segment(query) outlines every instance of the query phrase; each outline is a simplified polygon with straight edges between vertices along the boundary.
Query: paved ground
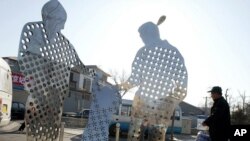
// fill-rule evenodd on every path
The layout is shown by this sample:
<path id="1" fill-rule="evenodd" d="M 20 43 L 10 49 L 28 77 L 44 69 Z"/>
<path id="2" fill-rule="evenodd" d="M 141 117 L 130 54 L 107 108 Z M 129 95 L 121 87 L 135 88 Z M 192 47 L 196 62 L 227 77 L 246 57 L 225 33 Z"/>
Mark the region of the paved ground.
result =
<path id="1" fill-rule="evenodd" d="M 8 126 L 0 127 L 0 141 L 26 141 L 26 134 L 23 132 L 21 133 L 17 131 L 20 126 L 20 123 L 21 125 L 22 121 L 17 121 L 13 122 L 13 120 Z M 73 128 L 65 128 L 64 131 L 64 137 L 63 141 L 80 141 L 82 135 L 83 129 L 79 128 L 71 129 Z M 176 134 L 175 136 L 174 134 L 174 140 L 177 141 L 195 141 L 196 137 L 196 136 L 180 134 Z M 121 138 L 120 136 L 120 141 L 125 141 L 127 140 L 125 135 L 124 134 Z M 170 141 L 170 136 L 171 135 L 167 134 L 167 140 L 165 141 Z M 115 139 L 114 137 L 110 137 L 110 141 L 115 141 Z"/>
<path id="2" fill-rule="evenodd" d="M 13 133 L 0 133 L 0 141 L 26 141 L 26 134 L 22 134 L 15 132 L 11 132 Z M 64 136 L 64 137 L 63 141 L 79 141 L 81 140 L 81 136 L 79 135 L 77 135 L 65 133 Z"/>
<path id="3" fill-rule="evenodd" d="M 0 141 L 26 141 L 26 136 L 25 134 L 11 133 L 0 133 Z M 64 136 L 64 137 L 63 141 L 81 141 L 81 135 L 77 135 L 65 133 Z M 174 139 L 174 141 L 195 141 L 195 137 L 189 136 L 177 135 Z M 127 141 L 127 139 L 123 137 L 124 138 L 120 138 L 119 141 Z M 115 141 L 115 138 L 114 137 L 110 137 L 110 141 Z M 165 141 L 169 141 L 171 140 L 167 140 Z"/>

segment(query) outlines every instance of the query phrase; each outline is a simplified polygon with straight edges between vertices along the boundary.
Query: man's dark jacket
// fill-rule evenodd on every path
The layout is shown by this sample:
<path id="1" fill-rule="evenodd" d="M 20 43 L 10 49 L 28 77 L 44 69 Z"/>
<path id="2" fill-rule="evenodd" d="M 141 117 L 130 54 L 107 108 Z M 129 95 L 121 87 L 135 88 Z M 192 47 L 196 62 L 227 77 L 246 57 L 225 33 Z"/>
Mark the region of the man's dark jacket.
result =
<path id="1" fill-rule="evenodd" d="M 211 113 L 209 117 L 204 121 L 205 124 L 209 126 L 209 133 L 212 140 L 213 141 L 224 141 L 228 139 L 229 138 L 230 130 L 230 113 L 229 106 L 226 100 L 222 97 L 218 98 L 219 99 L 214 100 L 214 103 L 211 109 Z"/>

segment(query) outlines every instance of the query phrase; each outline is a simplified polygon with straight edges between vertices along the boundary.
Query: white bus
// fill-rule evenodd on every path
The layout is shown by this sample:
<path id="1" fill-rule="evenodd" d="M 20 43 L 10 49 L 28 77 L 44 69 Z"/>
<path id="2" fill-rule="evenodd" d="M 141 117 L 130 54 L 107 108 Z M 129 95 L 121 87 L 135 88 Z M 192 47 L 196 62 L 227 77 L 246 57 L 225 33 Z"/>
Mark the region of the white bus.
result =
<path id="1" fill-rule="evenodd" d="M 116 123 L 120 123 L 120 131 L 123 132 L 128 132 L 129 128 L 129 124 L 131 120 L 131 114 L 132 104 L 132 100 L 129 100 L 123 99 L 119 109 L 115 115 L 113 115 L 113 118 L 109 128 L 109 131 L 110 135 L 114 135 L 115 133 L 115 131 Z M 177 133 L 181 133 L 182 129 L 182 112 L 180 106 L 178 105 L 175 110 L 175 112 L 173 132 L 179 134 Z M 169 125 L 167 131 L 167 133 L 171 133 L 172 129 L 171 130 L 171 125 Z"/>
<path id="2" fill-rule="evenodd" d="M 11 117 L 11 113 L 12 97 L 12 79 L 11 70 L 9 66 L 6 61 L 4 61 L 1 57 L 0 59 L 0 126 L 2 126 L 7 125 L 10 121 Z"/>

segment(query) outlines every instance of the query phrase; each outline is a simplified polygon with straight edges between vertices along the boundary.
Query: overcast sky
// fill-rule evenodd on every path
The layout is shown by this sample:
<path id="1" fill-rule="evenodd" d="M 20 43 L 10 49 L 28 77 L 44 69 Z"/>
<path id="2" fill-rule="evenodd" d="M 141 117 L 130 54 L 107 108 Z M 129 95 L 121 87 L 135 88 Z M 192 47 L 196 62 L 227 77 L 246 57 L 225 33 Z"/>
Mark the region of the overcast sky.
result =
<path id="1" fill-rule="evenodd" d="M 173 45 L 178 48 L 184 57 L 189 76 L 188 85 L 188 94 L 185 101 L 195 105 L 202 105 L 205 101 L 204 96 L 210 96 L 206 91 L 215 85 L 221 86 L 224 91 L 228 88 L 228 94 L 233 95 L 237 101 L 238 91 L 245 92 L 250 97 L 250 54 L 249 41 L 250 33 L 250 1 L 245 0 L 162 0 L 75 0 L 59 0 L 64 7 L 68 16 L 65 28 L 62 32 L 70 41 L 75 48 L 83 63 L 87 65 L 97 65 L 105 71 L 115 70 L 119 72 L 125 70 L 129 75 L 131 68 L 131 64 L 137 51 L 143 44 L 137 31 L 140 25 L 149 21 L 156 22 L 161 15 L 166 15 L 166 21 L 159 27 L 162 39 L 166 39 Z M 18 49 L 20 36 L 23 25 L 28 22 L 41 21 L 41 8 L 48 0 L 0 0 L 0 17 L 1 21 L 0 26 L 0 33 L 1 47 L 0 56 L 16 56 Z M 124 97 L 132 99 L 133 95 L 129 94 Z"/>

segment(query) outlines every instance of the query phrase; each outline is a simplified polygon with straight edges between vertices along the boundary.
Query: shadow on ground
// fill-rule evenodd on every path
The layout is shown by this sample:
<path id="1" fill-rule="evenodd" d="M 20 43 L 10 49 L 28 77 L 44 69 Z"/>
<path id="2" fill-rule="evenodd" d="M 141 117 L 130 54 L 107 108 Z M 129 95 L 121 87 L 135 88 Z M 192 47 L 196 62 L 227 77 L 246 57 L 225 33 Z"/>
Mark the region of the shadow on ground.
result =
<path id="1" fill-rule="evenodd" d="M 82 135 L 77 135 L 72 137 L 69 139 L 72 141 L 80 141 L 82 139 Z"/>

